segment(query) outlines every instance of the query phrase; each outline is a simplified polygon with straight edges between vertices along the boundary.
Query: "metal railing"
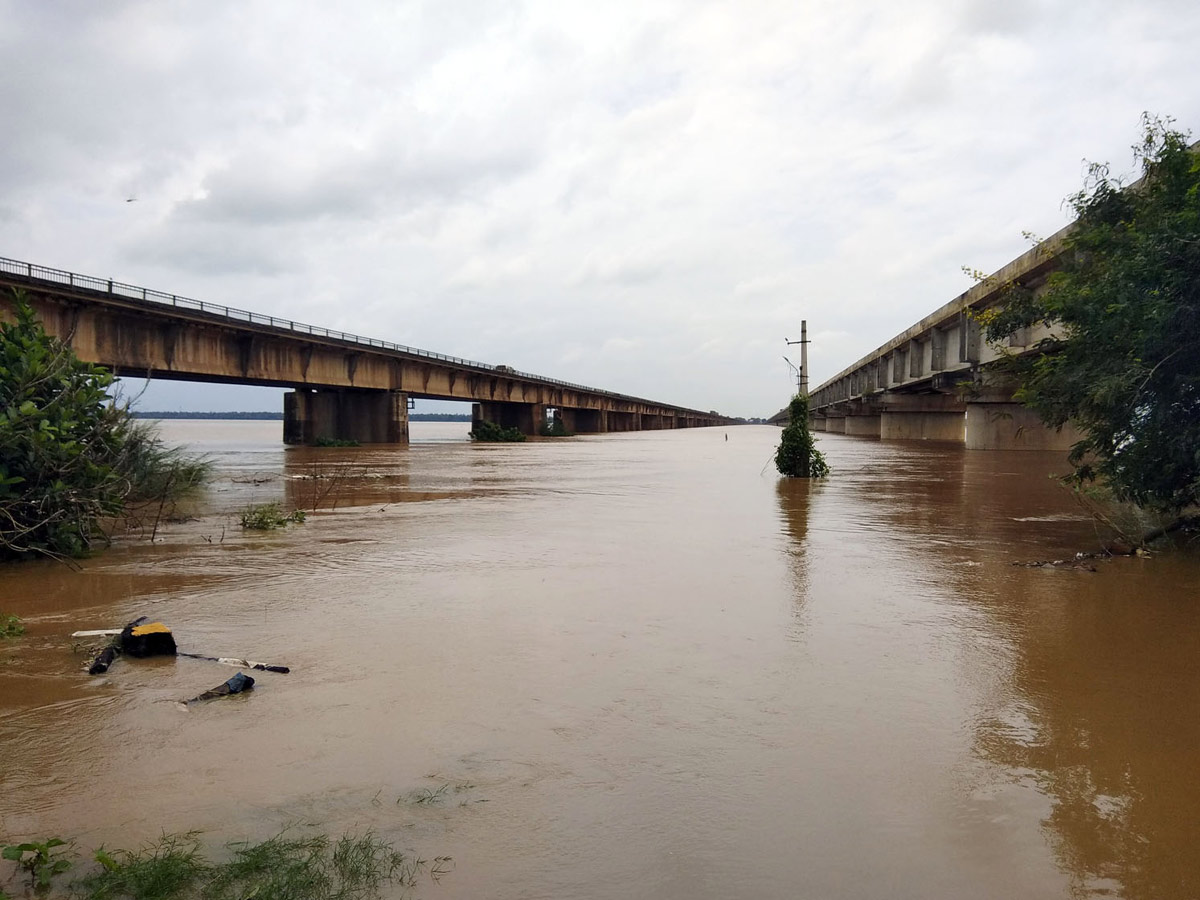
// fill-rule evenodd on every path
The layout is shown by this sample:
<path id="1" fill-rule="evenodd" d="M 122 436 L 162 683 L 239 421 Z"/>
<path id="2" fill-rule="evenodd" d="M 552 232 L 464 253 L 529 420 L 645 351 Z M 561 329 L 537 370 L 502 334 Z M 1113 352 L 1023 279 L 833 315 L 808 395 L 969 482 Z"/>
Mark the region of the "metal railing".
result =
<path id="1" fill-rule="evenodd" d="M 451 363 L 509 376 L 513 376 L 614 398 L 693 413 L 696 411 L 535 374 L 425 350 L 240 309 L 193 299 L 112 280 L 94 277 L 11 259 L 0 257 L 0 272 L 23 277 L 32 281 L 41 281 L 184 309 L 194 310 L 233 321 L 266 326 L 298 334 L 314 336 Z"/>

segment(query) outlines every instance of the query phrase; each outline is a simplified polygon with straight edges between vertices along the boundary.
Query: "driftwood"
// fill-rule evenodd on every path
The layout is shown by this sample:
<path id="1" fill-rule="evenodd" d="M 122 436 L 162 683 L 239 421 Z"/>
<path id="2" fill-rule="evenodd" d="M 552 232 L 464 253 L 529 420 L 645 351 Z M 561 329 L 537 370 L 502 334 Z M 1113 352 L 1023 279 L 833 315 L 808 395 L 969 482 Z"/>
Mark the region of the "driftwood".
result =
<path id="1" fill-rule="evenodd" d="M 216 662 L 225 665 L 283 674 L 289 674 L 290 668 L 286 666 L 268 664 L 237 658 L 205 656 L 199 654 L 179 652 L 178 655 L 201 660 Z"/>

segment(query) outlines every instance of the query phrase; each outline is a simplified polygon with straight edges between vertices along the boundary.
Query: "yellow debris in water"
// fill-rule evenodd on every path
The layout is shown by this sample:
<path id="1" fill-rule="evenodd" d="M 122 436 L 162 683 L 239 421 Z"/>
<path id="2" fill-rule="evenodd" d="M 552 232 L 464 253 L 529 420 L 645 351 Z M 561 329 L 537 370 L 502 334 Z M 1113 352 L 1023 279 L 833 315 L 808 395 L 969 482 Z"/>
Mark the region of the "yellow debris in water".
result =
<path id="1" fill-rule="evenodd" d="M 154 622 L 135 627 L 131 631 L 131 636 L 140 636 L 157 633 L 171 633 L 169 628 L 160 622 Z"/>

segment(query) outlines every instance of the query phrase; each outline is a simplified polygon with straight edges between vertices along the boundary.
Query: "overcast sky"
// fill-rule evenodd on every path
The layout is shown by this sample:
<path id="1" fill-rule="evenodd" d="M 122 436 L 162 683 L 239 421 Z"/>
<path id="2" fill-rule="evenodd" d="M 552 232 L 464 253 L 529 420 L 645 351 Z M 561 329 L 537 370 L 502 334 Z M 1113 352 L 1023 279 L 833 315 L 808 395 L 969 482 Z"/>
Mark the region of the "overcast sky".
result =
<path id="1" fill-rule="evenodd" d="M 1120 2 L 994 0 L 727 2 L 455 2 L 161 2 L 0 0 L 0 254 L 682 405 L 744 416 L 768 415 L 786 404 L 791 376 L 782 357 L 808 319 L 812 387 L 971 286 L 961 266 L 993 271 L 1027 248 L 1023 230 L 1048 235 L 1068 222 L 1062 199 L 1079 187 L 1085 157 L 1129 172 L 1142 111 L 1174 116 L 1182 129 L 1200 131 L 1200 8 L 1193 0 Z M 274 408 L 278 393 L 163 383 L 150 386 L 140 404 L 149 409 Z"/>

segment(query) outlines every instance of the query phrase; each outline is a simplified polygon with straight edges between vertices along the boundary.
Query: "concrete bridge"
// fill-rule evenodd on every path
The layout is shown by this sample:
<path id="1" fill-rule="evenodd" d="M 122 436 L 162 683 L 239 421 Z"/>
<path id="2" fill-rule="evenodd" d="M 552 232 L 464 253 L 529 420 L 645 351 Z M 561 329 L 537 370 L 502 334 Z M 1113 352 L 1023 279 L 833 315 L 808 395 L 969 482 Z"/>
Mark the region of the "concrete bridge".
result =
<path id="1" fill-rule="evenodd" d="M 1000 303 L 1003 290 L 1010 283 L 1037 290 L 1059 263 L 1065 238 L 1072 226 L 1068 226 L 820 385 L 810 395 L 811 425 L 816 430 L 891 439 L 912 439 L 962 442 L 969 449 L 1068 449 L 1080 436 L 1069 426 L 1057 432 L 1046 427 L 1036 414 L 1012 400 L 1013 387 L 988 368 L 1002 353 L 982 339 L 980 322 L 972 314 Z M 1032 352 L 1037 342 L 1050 333 L 1043 325 L 1011 335 L 1006 351 L 1016 353 Z M 786 418 L 786 409 L 771 420 Z"/>
<path id="2" fill-rule="evenodd" d="M 23 290 L 47 331 L 69 344 L 81 359 L 105 366 L 119 376 L 291 387 L 285 398 L 284 441 L 290 443 L 309 443 L 328 438 L 373 443 L 407 443 L 409 398 L 473 401 L 473 417 L 535 435 L 550 411 L 572 433 L 591 433 L 696 427 L 729 423 L 725 417 L 521 372 L 504 365 L 485 364 L 133 286 L 0 257 L 0 315 L 12 307 L 12 288 Z"/>

